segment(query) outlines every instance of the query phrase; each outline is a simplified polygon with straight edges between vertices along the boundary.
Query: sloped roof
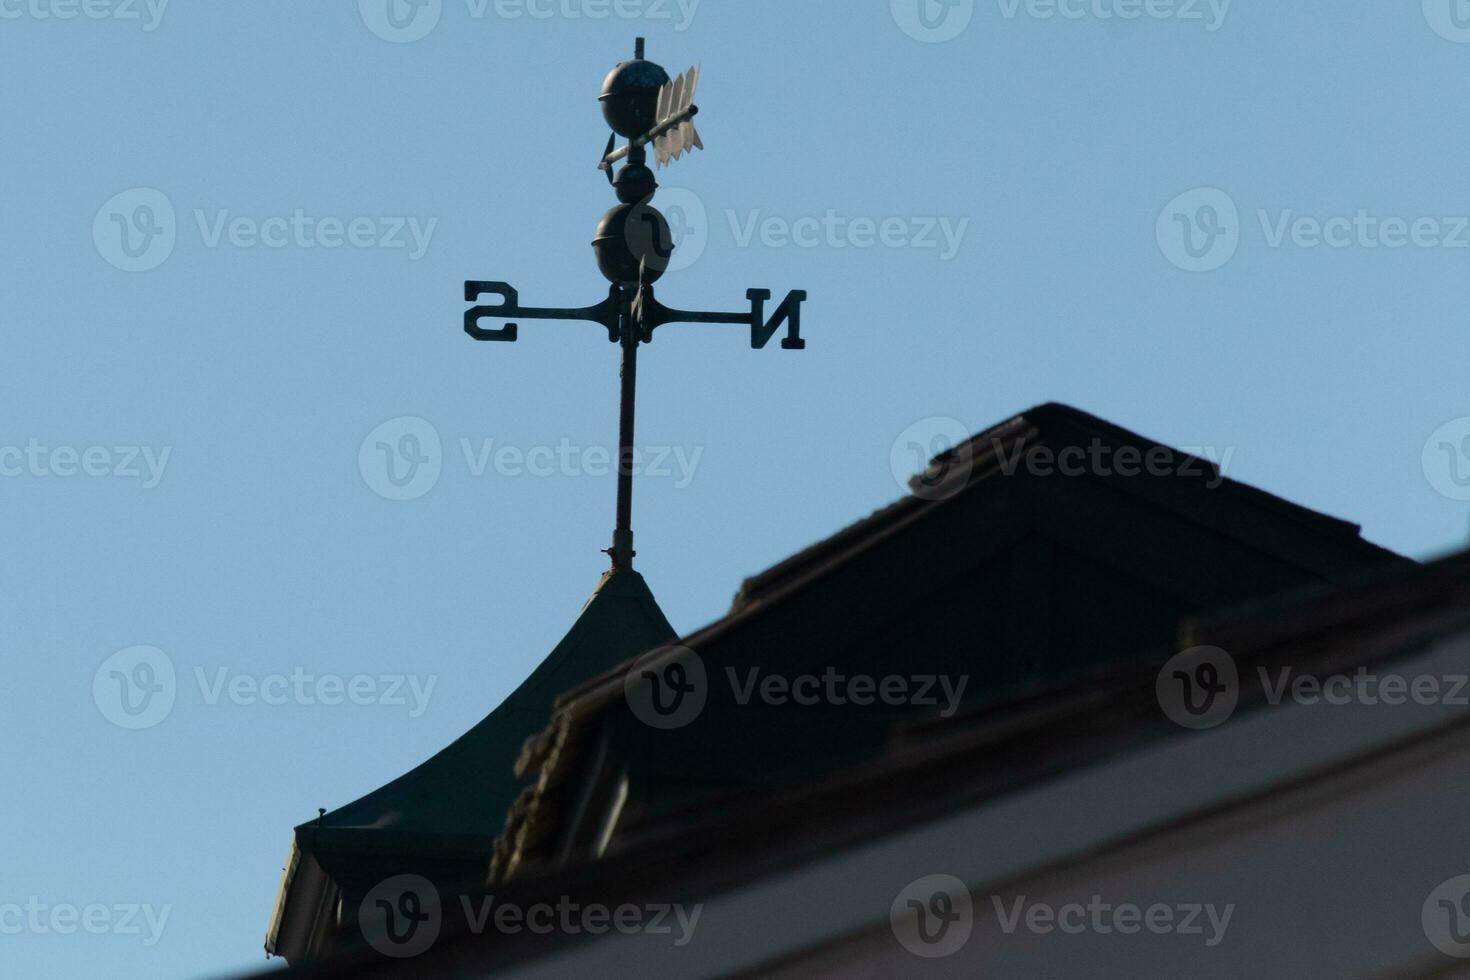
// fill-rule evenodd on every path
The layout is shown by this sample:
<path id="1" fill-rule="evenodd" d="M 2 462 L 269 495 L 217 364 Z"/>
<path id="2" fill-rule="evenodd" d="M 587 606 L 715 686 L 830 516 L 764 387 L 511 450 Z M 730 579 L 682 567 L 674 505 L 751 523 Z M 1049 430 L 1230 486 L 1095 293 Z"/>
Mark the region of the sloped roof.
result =
<path id="1" fill-rule="evenodd" d="M 879 603 L 897 606 L 915 601 L 918 578 L 938 578 L 937 563 L 946 563 L 945 574 L 989 551 L 1011 545 L 1032 530 L 1025 523 L 1039 518 L 1045 535 L 1084 545 L 1118 577 L 1149 576 L 1144 585 L 1185 597 L 1200 611 L 1225 607 L 1261 595 L 1311 584 L 1341 583 L 1371 568 L 1416 566 L 1412 561 L 1363 540 L 1357 525 L 1325 515 L 1225 477 L 1214 463 L 1171 448 L 1069 406 L 1049 402 L 984 431 L 940 457 L 912 481 L 916 492 L 745 581 L 728 616 L 681 640 L 681 644 L 724 666 L 825 652 L 834 644 L 790 643 L 793 623 L 818 631 L 834 623 L 849 633 L 874 628 Z M 542 843 L 556 839 L 557 800 L 574 791 L 594 730 L 610 712 L 623 711 L 623 665 L 559 698 L 550 726 L 529 743 L 518 764 L 523 773 L 540 772 L 534 793 L 518 803 L 496 850 L 496 877 L 510 877 L 542 856 Z M 1096 440 L 1114 449 L 1167 453 L 1172 477 L 1092 472 L 1083 480 L 1031 478 L 1008 467 L 1020 451 L 1090 445 Z M 813 602 L 813 595 L 851 588 L 861 582 L 877 582 L 862 602 Z M 1205 543 L 1228 549 L 1234 566 L 1211 566 L 1194 548 Z M 1107 494 L 1109 511 L 1080 513 L 1085 494 Z"/>
<path id="2" fill-rule="evenodd" d="M 502 827 L 506 809 L 520 788 L 512 768 L 525 736 L 544 726 L 557 694 L 619 663 L 671 640 L 675 634 L 640 574 L 631 570 L 606 572 L 565 637 L 522 684 L 476 726 L 415 769 L 308 825 L 320 829 L 319 838 L 345 832 L 384 830 L 398 834 L 496 835 Z"/>
<path id="3" fill-rule="evenodd" d="M 670 641 L 675 634 L 641 575 L 631 570 L 611 570 L 602 577 L 567 634 L 526 680 L 493 711 L 461 737 L 417 767 L 360 798 L 296 828 L 296 850 L 286 874 L 267 944 L 268 951 L 289 955 L 289 950 L 277 950 L 281 921 L 294 914 L 290 906 L 299 873 L 321 875 L 317 862 L 299 860 L 302 855 L 325 852 L 413 854 L 471 858 L 488 862 L 492 845 L 521 786 L 513 764 L 526 737 L 543 727 L 558 694 L 629 659 Z"/>
<path id="4" fill-rule="evenodd" d="M 982 710 L 897 729 L 884 757 L 814 782 L 702 805 L 666 817 L 617 854 L 500 885 L 495 894 L 504 903 L 525 906 L 562 894 L 609 906 L 642 900 L 699 902 L 839 856 L 873 850 L 874 843 L 1078 772 L 1103 769 L 1110 762 L 1163 745 L 1199 746 L 1201 736 L 1172 724 L 1160 710 L 1154 689 L 1162 655 L 1155 653 L 1103 669 L 1094 675 Z M 1346 674 L 1361 667 L 1384 670 L 1470 628 L 1470 551 L 1424 566 L 1397 563 L 1334 586 L 1314 587 L 1181 625 L 1180 644 L 1212 643 L 1224 646 L 1238 659 L 1244 680 L 1240 716 L 1305 714 L 1267 702 L 1254 669 L 1290 664 L 1321 674 Z M 356 952 L 291 975 L 307 977 L 422 976 L 451 966 L 463 975 L 501 975 L 575 947 L 566 936 L 471 934 L 458 928 L 418 960 L 389 963 L 369 952 Z M 1435 737 L 1442 729 L 1430 730 L 1365 751 L 1323 740 L 1314 750 L 1341 757 L 1311 767 L 1272 789 L 1283 795 L 1290 786 L 1314 785 Z M 1165 819 L 1148 832 L 1158 834 L 1271 797 L 1245 795 L 1180 818 Z M 1251 773 L 1268 773 L 1283 753 L 1254 753 L 1242 763 Z M 1204 763 L 1186 768 L 1206 781 L 1220 778 Z M 1464 715 L 1446 719 L 1446 729 L 1464 730 Z"/>

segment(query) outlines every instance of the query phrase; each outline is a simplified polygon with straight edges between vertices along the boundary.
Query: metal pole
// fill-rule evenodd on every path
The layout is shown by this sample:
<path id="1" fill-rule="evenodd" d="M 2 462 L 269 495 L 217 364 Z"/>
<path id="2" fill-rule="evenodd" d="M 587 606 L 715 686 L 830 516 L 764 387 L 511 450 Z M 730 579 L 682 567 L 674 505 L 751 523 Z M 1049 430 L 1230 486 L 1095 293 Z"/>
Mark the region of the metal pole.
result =
<path id="1" fill-rule="evenodd" d="M 622 319 L 621 340 L 622 354 L 621 369 L 617 504 L 617 522 L 610 554 L 614 569 L 632 569 L 635 554 L 631 524 L 632 506 L 636 384 L 639 337 L 631 316 L 625 313 Z"/>

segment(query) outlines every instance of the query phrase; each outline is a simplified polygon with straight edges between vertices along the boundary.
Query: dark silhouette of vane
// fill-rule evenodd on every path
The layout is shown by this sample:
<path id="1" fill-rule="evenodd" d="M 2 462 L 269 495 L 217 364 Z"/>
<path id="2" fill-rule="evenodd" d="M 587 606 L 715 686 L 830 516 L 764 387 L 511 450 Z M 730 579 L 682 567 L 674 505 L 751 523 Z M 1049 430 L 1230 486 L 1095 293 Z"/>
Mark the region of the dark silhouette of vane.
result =
<path id="1" fill-rule="evenodd" d="M 464 313 L 464 331 L 477 341 L 516 341 L 519 320 L 584 320 L 604 325 L 610 340 L 622 347 L 616 530 L 608 553 L 615 569 L 631 569 L 634 555 L 631 521 L 637 357 L 639 344 L 652 342 L 655 329 L 669 323 L 711 323 L 749 326 L 752 349 L 763 349 L 783 325 L 787 328 L 780 347 L 793 351 L 806 348 L 799 329 L 806 291 L 791 291 L 767 319 L 766 306 L 773 294 L 765 289 L 747 289 L 749 313 L 698 312 L 669 308 L 655 298 L 654 284 L 668 269 L 675 247 L 669 223 L 651 203 L 659 184 L 647 162 L 649 144 L 661 168 L 705 146 L 693 122 L 700 109 L 694 102 L 700 74 L 698 65 L 676 79 L 644 57 L 645 39 L 638 38 L 633 59 L 616 65 L 604 81 L 600 99 L 603 115 L 612 132 L 600 163 L 620 202 L 600 219 L 592 244 L 598 267 L 610 284 L 607 298 L 591 306 L 567 308 L 521 307 L 517 290 L 503 281 L 466 281 L 465 300 L 473 303 L 488 295 L 499 296 L 500 303 L 475 305 Z M 481 326 L 486 321 L 503 321 L 500 327 Z M 619 135 L 629 142 L 615 149 Z M 615 164 L 626 161 L 614 176 Z"/>

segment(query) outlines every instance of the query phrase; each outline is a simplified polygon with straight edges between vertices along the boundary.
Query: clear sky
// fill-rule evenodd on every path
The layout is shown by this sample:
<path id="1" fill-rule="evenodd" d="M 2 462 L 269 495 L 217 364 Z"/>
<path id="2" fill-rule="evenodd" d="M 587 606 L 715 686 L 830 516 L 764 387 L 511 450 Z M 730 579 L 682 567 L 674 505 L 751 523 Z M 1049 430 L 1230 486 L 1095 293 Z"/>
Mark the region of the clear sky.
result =
<path id="1" fill-rule="evenodd" d="M 612 521 L 618 351 L 593 324 L 524 323 L 518 344 L 474 344 L 461 331 L 463 279 L 508 279 L 531 305 L 589 305 L 606 295 L 587 244 L 612 195 L 593 166 L 606 138 L 595 99 L 603 76 L 641 34 L 671 73 L 702 62 L 699 127 L 708 148 L 660 175 L 687 258 L 660 286 L 660 299 L 685 308 L 741 310 L 746 288 L 807 289 L 806 351 L 752 350 L 739 327 L 665 327 L 641 359 L 640 443 L 650 451 L 634 509 L 641 568 L 675 627 L 689 631 L 721 615 L 742 579 L 897 497 L 916 443 L 982 428 L 1041 401 L 1062 400 L 1163 441 L 1216 453 L 1231 476 L 1361 525 L 1371 540 L 1421 558 L 1463 546 L 1470 512 L 1470 229 L 1469 11 L 1444 2 L 1281 2 L 918 0 L 432 0 L 421 10 L 385 1 L 0 0 L 0 248 L 4 282 L 0 316 L 0 746 L 0 974 L 182 978 L 255 968 L 293 826 L 410 768 L 481 718 L 554 646 L 603 570 Z"/>

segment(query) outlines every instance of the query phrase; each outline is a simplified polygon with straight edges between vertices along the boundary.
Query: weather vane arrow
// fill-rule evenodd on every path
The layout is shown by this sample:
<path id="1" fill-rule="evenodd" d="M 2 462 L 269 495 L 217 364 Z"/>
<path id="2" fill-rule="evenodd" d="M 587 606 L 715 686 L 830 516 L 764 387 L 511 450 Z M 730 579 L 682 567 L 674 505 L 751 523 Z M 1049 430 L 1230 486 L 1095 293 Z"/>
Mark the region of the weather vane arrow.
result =
<path id="1" fill-rule="evenodd" d="M 800 332 L 802 303 L 807 299 L 806 291 L 792 290 L 767 318 L 766 305 L 773 296 L 768 289 L 747 289 L 750 312 L 696 312 L 670 308 L 657 300 L 653 285 L 667 269 L 675 248 L 667 219 L 650 204 L 658 187 L 653 171 L 646 165 L 649 144 L 661 168 L 704 146 L 693 121 L 700 109 L 694 102 L 701 69 L 697 66 L 673 80 L 662 67 L 644 59 L 644 38 L 637 39 L 634 59 L 618 64 L 606 78 L 600 100 L 604 117 L 613 132 L 598 166 L 606 174 L 620 203 L 603 215 L 592 243 L 599 268 L 611 285 L 606 299 L 589 307 L 522 307 L 517 290 L 506 281 L 466 281 L 465 301 L 477 304 L 484 296 L 499 296 L 500 303 L 474 305 L 464 313 L 464 332 L 477 341 L 515 342 L 518 338 L 518 321 L 536 319 L 600 323 L 622 350 L 617 516 L 612 548 L 607 549 L 615 569 L 631 569 L 634 555 L 631 521 L 637 357 L 639 344 L 652 342 L 655 329 L 669 323 L 711 323 L 749 326 L 752 349 L 763 349 L 784 324 L 783 350 L 805 349 Z M 501 327 L 481 326 L 487 320 L 503 322 Z M 614 164 L 627 161 L 614 177 Z M 615 149 L 619 135 L 629 142 Z"/>

